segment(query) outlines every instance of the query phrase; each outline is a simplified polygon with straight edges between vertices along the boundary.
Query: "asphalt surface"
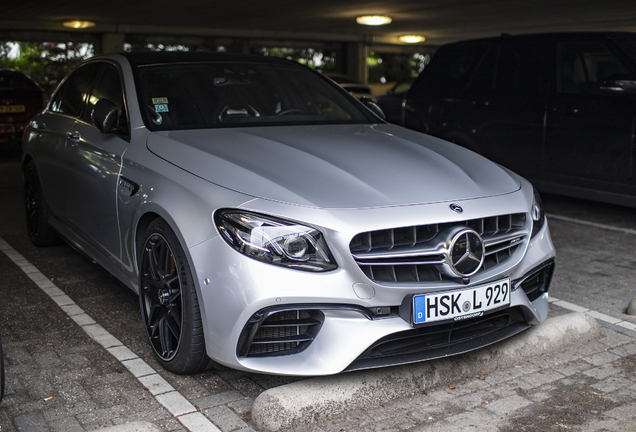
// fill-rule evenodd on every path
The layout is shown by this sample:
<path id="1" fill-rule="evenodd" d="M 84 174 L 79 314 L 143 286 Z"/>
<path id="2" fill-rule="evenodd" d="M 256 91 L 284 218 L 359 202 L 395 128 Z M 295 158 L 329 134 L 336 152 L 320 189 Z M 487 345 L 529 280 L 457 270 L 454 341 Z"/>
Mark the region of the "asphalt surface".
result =
<path id="1" fill-rule="evenodd" d="M 255 401 L 286 393 L 291 399 L 303 392 L 302 385 L 345 384 L 357 376 L 353 374 L 307 380 L 244 373 L 230 370 L 206 372 L 182 377 L 165 372 L 154 360 L 142 328 L 137 297 L 79 253 L 65 245 L 42 249 L 33 247 L 26 236 L 22 206 L 22 185 L 17 159 L 0 159 L 0 330 L 5 356 L 7 386 L 4 400 L 0 404 L 0 431 L 88 431 L 109 428 L 113 431 L 255 431 L 276 429 L 252 412 Z M 594 337 L 575 340 L 570 345 L 544 347 L 531 340 L 515 361 L 482 363 L 477 371 L 465 366 L 471 361 L 458 358 L 450 376 L 421 383 L 411 394 L 396 397 L 374 392 L 369 403 L 335 411 L 308 410 L 284 427 L 299 431 L 432 431 L 440 430 L 547 431 L 636 431 L 636 317 L 626 315 L 627 304 L 636 296 L 636 210 L 620 207 L 543 195 L 552 234 L 557 250 L 557 268 L 551 291 L 550 319 L 571 320 L 569 313 L 580 311 L 599 325 Z M 386 368 L 392 373 L 402 374 L 403 368 Z M 443 368 L 432 362 L 433 373 Z"/>

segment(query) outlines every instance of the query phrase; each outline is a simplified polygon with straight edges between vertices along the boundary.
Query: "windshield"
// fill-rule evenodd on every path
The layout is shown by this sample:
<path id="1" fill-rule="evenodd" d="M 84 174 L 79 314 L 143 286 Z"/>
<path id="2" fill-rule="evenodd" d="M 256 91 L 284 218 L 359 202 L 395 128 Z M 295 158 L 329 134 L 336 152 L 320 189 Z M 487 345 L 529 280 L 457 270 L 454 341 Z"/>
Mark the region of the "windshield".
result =
<path id="1" fill-rule="evenodd" d="M 138 97 L 147 127 L 152 131 L 277 125 L 369 123 L 370 118 L 363 108 L 357 106 L 357 102 L 332 84 L 309 69 L 294 65 L 276 65 L 252 63 L 216 63 L 210 62 L 155 65 L 140 67 L 137 77 Z"/>

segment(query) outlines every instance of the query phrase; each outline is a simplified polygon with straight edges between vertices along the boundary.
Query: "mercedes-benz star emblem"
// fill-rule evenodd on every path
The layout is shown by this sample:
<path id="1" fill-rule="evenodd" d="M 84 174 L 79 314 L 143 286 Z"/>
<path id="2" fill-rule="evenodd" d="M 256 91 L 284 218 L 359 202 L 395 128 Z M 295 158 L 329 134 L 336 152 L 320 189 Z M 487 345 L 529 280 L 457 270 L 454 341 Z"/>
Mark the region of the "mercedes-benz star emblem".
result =
<path id="1" fill-rule="evenodd" d="M 461 213 L 463 212 L 463 208 L 457 204 L 453 203 L 449 205 L 450 209 L 457 213 Z"/>
<path id="2" fill-rule="evenodd" d="M 472 229 L 468 228 L 455 233 L 451 241 L 449 251 L 449 262 L 452 269 L 458 276 L 467 277 L 474 275 L 481 267 L 483 263 L 485 255 L 485 247 L 483 241 L 478 233 Z"/>

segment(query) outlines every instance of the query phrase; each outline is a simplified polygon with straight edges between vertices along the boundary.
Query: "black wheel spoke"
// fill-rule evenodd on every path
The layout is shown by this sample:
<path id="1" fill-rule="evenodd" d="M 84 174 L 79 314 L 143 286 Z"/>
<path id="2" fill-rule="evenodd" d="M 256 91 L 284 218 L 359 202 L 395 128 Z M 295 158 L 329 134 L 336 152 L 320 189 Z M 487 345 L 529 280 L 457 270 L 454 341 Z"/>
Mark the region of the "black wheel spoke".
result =
<path id="1" fill-rule="evenodd" d="M 170 312 L 171 316 L 175 323 L 176 326 L 177 324 L 179 328 L 180 329 L 181 325 L 181 314 L 179 308 L 175 306 L 170 308 Z M 179 331 L 180 334 L 180 330 L 179 330 Z"/>
<path id="2" fill-rule="evenodd" d="M 177 340 L 179 339 L 181 334 L 180 327 L 174 319 L 174 317 L 166 317 L 165 324 L 172 334 Z"/>
<path id="3" fill-rule="evenodd" d="M 143 276 L 142 274 L 141 280 L 142 284 L 144 287 L 142 289 L 146 295 L 150 295 L 151 290 L 153 292 L 157 290 L 156 284 L 154 280 L 147 276 Z"/>
<path id="4" fill-rule="evenodd" d="M 169 277 L 165 279 L 164 278 L 165 286 L 166 288 L 171 287 L 172 287 L 174 283 L 176 286 L 176 291 L 177 289 L 180 294 L 180 285 L 178 276 L 172 276 L 174 277 Z"/>
<path id="5" fill-rule="evenodd" d="M 147 250 L 148 254 L 149 275 L 153 281 L 153 284 L 161 279 L 157 268 L 159 264 L 158 261 L 158 255 L 157 246 L 156 242 L 151 241 Z"/>
<path id="6" fill-rule="evenodd" d="M 172 339 L 169 334 L 166 322 L 165 315 L 160 321 L 158 326 L 159 328 L 159 341 L 161 349 L 162 357 L 168 357 L 173 350 L 172 345 Z"/>
<path id="7" fill-rule="evenodd" d="M 160 311 L 160 305 L 152 305 L 148 314 L 150 323 L 149 324 L 150 332 L 151 336 L 155 336 L 162 317 L 163 315 Z"/>

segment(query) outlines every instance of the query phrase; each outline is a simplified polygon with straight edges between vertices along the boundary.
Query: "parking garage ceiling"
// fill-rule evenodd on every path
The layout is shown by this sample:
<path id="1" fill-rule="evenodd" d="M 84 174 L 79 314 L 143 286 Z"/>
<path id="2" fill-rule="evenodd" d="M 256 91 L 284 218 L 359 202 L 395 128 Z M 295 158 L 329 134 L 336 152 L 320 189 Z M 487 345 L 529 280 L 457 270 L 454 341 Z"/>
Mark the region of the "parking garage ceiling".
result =
<path id="1" fill-rule="evenodd" d="M 106 2 L 79 0 L 24 0 L 12 2 L 3 1 L 0 19 L 0 32 L 41 32 L 70 31 L 62 26 L 63 22 L 71 20 L 88 20 L 96 23 L 95 27 L 82 31 L 100 33 L 126 33 L 257 38 L 356 41 L 397 44 L 399 35 L 418 34 L 426 37 L 424 44 L 434 46 L 461 39 L 492 36 L 502 33 L 513 34 L 556 31 L 636 31 L 636 2 L 632 0 L 488 0 L 481 1 L 459 0 L 261 0 L 223 1 L 215 0 L 159 0 L 149 1 L 113 0 Z M 389 15 L 393 20 L 390 24 L 376 27 L 362 26 L 356 23 L 356 16 L 371 14 Z"/>

